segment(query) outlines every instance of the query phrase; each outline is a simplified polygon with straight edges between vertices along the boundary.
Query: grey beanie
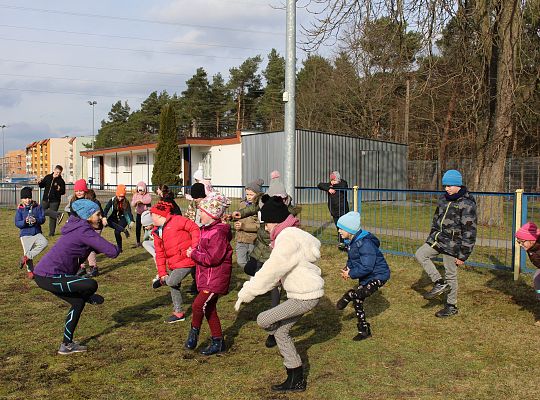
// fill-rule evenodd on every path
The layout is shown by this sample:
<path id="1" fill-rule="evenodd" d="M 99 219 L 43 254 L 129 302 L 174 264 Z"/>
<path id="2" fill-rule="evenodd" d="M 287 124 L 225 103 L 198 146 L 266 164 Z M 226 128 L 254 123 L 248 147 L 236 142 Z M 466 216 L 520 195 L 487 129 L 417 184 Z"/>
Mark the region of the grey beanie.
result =
<path id="1" fill-rule="evenodd" d="M 332 171 L 330 174 L 330 179 L 333 180 L 341 181 L 341 176 L 339 172 L 337 171 Z"/>
<path id="2" fill-rule="evenodd" d="M 256 193 L 262 193 L 262 185 L 264 184 L 264 180 L 260 178 L 252 182 L 245 186 L 245 187 L 246 190 L 250 190 Z"/>

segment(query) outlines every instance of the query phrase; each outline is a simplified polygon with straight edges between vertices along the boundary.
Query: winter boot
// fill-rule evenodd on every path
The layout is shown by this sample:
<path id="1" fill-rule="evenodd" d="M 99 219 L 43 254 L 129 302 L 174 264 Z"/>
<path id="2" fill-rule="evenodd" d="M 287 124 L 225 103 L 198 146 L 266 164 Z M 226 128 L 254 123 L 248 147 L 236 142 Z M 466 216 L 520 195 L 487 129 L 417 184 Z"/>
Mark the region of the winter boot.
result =
<path id="1" fill-rule="evenodd" d="M 365 324 L 357 324 L 358 330 L 358 334 L 352 339 L 355 341 L 360 341 L 368 338 L 372 336 L 369 323 Z"/>
<path id="2" fill-rule="evenodd" d="M 278 385 L 272 385 L 271 389 L 275 392 L 301 392 L 306 390 L 306 386 L 307 384 L 304 378 L 303 370 L 303 366 L 291 369 L 286 367 L 287 375 L 287 379 L 282 383 Z"/>
<path id="3" fill-rule="evenodd" d="M 204 355 L 208 356 L 219 353 L 225 351 L 224 341 L 222 337 L 213 337 L 212 336 L 210 345 L 206 348 L 201 351 L 201 354 Z"/>
<path id="4" fill-rule="evenodd" d="M 450 316 L 458 314 L 458 308 L 454 305 L 446 303 L 444 308 L 435 313 L 435 316 L 441 318 L 450 317 Z"/>
<path id="5" fill-rule="evenodd" d="M 274 335 L 268 335 L 268 336 L 265 342 L 265 346 L 268 348 L 272 348 L 276 346 L 277 344 L 276 340 Z"/>
<path id="6" fill-rule="evenodd" d="M 197 347 L 199 332 L 200 334 L 200 328 L 191 327 L 191 329 L 188 335 L 188 338 L 184 346 L 186 349 L 193 350 Z"/>
<path id="7" fill-rule="evenodd" d="M 442 279 L 439 280 L 435 282 L 433 287 L 428 293 L 424 294 L 424 298 L 429 300 L 434 298 L 450 290 L 450 287 L 448 283 L 447 283 Z"/>
<path id="8" fill-rule="evenodd" d="M 336 308 L 339 310 L 342 310 L 346 308 L 350 301 L 352 301 L 352 295 L 354 294 L 354 290 L 350 290 L 344 294 L 338 301 L 336 304 Z"/>

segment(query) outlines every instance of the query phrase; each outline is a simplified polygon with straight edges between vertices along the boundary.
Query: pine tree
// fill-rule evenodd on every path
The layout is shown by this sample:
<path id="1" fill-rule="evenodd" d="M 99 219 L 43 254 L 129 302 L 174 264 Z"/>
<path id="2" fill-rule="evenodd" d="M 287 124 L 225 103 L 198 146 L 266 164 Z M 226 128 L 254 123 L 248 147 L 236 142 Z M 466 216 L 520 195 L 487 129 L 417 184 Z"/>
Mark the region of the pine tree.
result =
<path id="1" fill-rule="evenodd" d="M 282 100 L 282 94 L 284 90 L 285 82 L 285 59 L 273 48 L 268 55 L 268 63 L 266 69 L 262 72 L 266 82 L 266 86 L 264 92 L 258 105 L 257 113 L 263 124 L 263 129 L 273 131 L 283 129 L 284 117 L 284 104 Z"/>
<path id="2" fill-rule="evenodd" d="M 160 126 L 158 137 L 158 142 L 156 152 L 156 158 L 152 174 L 152 184 L 157 185 L 164 184 L 173 186 L 179 184 L 179 176 L 181 169 L 181 159 L 178 144 L 178 139 L 174 109 L 171 104 L 167 104 L 162 107 L 161 113 Z"/>

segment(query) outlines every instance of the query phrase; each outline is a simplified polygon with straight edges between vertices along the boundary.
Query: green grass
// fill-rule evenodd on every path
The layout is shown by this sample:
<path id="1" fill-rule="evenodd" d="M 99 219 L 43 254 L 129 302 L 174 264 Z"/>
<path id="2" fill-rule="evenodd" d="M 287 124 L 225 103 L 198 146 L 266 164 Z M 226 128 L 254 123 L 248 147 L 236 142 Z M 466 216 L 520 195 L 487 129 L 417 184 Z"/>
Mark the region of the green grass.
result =
<path id="1" fill-rule="evenodd" d="M 326 294 L 316 309 L 301 319 L 291 332 L 308 369 L 308 391 L 293 395 L 273 395 L 268 386 L 284 379 L 284 370 L 278 350 L 264 348 L 265 333 L 255 324 L 256 315 L 269 306 L 269 296 L 262 296 L 236 314 L 233 309 L 238 289 L 247 277 L 235 267 L 231 293 L 219 300 L 218 307 L 229 349 L 224 355 L 209 358 L 182 349 L 189 327 L 189 320 L 172 325 L 163 322 L 172 309 L 167 289 L 151 290 L 150 282 L 155 273 L 151 259 L 140 249 L 128 249 L 117 260 L 100 259 L 99 291 L 107 300 L 102 306 L 89 306 L 85 309 L 75 336 L 89 346 L 89 353 L 62 357 L 55 353 L 61 341 L 63 323 L 68 305 L 26 279 L 16 265 L 21 251 L 16 229 L 12 224 L 13 212 L 1 210 L 0 227 L 4 235 L 1 248 L 0 309 L 0 397 L 7 399 L 339 399 L 535 399 L 538 395 L 537 378 L 540 374 L 537 339 L 540 329 L 533 326 L 534 313 L 540 313 L 539 303 L 535 300 L 529 275 L 514 283 L 510 274 L 466 267 L 460 270 L 460 315 L 442 321 L 432 315 L 441 307 L 438 301 L 427 302 L 421 295 L 430 285 L 420 268 L 411 258 L 388 256 L 393 276 L 384 288 L 365 302 L 374 337 L 362 343 L 353 342 L 356 322 L 352 307 L 340 313 L 332 305 L 353 284 L 338 279 L 338 271 L 345 263 L 345 254 L 324 245 L 320 264 L 326 281 Z M 201 337 L 203 343 L 210 334 L 204 321 Z M 193 297 L 185 295 L 188 310 Z M 112 241 L 112 230 L 107 230 L 105 236 Z"/>

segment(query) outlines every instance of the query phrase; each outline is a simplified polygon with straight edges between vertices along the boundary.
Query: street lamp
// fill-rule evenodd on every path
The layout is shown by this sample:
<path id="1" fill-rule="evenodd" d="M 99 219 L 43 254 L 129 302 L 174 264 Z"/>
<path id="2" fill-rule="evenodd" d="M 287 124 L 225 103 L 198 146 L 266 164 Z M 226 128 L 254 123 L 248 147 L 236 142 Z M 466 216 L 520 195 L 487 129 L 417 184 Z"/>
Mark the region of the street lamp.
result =
<path id="1" fill-rule="evenodd" d="M 0 127 L 2 130 L 2 155 L 3 153 L 2 162 L 2 181 L 6 180 L 5 179 L 5 156 L 4 137 L 4 128 L 8 127 L 4 124 L 2 125 L 0 125 Z"/>
<path id="2" fill-rule="evenodd" d="M 94 100 L 90 101 L 86 101 L 92 108 L 92 151 L 94 150 L 95 134 L 95 126 L 94 128 L 95 120 L 94 116 L 95 114 L 95 105 L 98 103 Z M 92 177 L 92 187 L 93 185 L 95 180 L 94 171 L 94 156 L 92 153 L 92 162 L 91 160 L 92 165 L 92 169 L 91 173 Z"/>

